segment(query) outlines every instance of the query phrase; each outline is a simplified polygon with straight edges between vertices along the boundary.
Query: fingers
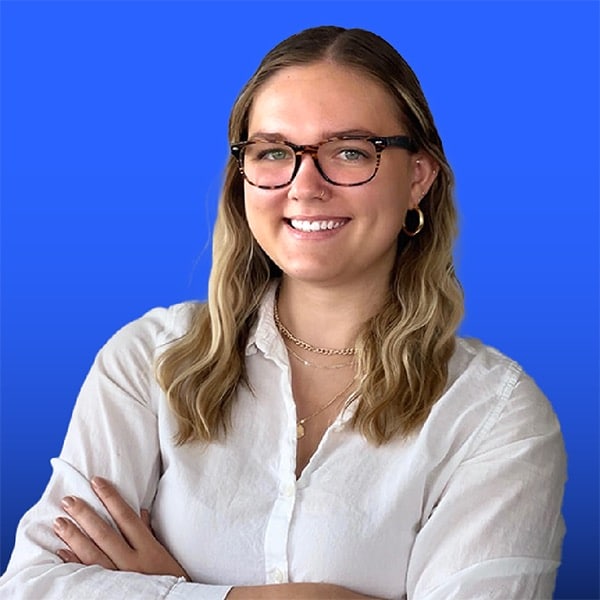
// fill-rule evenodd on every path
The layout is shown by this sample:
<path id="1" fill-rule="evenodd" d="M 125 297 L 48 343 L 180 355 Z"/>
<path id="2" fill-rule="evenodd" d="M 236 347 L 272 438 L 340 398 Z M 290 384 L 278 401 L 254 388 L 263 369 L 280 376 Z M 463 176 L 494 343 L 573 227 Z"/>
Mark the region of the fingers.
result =
<path id="1" fill-rule="evenodd" d="M 150 532 L 151 530 L 150 517 L 150 512 L 146 509 L 141 509 L 140 513 L 140 517 L 142 520 L 144 524 L 148 529 Z"/>
<path id="2" fill-rule="evenodd" d="M 151 534 L 149 526 L 149 515 L 144 522 L 144 515 L 140 516 L 125 502 L 121 496 L 111 483 L 104 479 L 99 477 L 93 477 L 91 481 L 92 487 L 94 491 L 106 508 L 114 520 L 123 535 L 133 549 L 139 548 L 147 543 Z"/>
<path id="3" fill-rule="evenodd" d="M 79 527 L 65 519 L 60 518 L 55 521 L 55 526 L 63 525 L 65 531 L 71 539 L 64 539 L 62 531 L 55 531 L 63 539 L 81 560 L 85 564 L 100 564 L 105 567 L 107 559 L 112 564 L 112 568 L 120 568 L 120 562 L 128 559 L 132 552 L 131 548 L 118 532 L 92 509 L 83 499 L 67 496 L 61 502 L 63 508 Z M 98 557 L 100 553 L 105 558 L 100 561 Z"/>
<path id="4" fill-rule="evenodd" d="M 58 517 L 54 523 L 54 530 L 58 537 L 64 541 L 69 546 L 69 550 L 59 550 L 57 553 L 62 560 L 66 562 L 77 562 L 88 565 L 96 564 L 108 569 L 116 569 L 115 565 L 96 545 L 93 541 L 89 538 L 71 521 L 62 517 Z"/>
<path id="5" fill-rule="evenodd" d="M 147 510 L 142 510 L 139 515 L 124 501 L 114 486 L 104 479 L 92 478 L 92 486 L 96 494 L 120 530 L 115 529 L 94 511 L 91 506 L 81 499 L 70 496 L 65 497 L 62 502 L 63 507 L 76 524 L 64 518 L 58 518 L 55 523 L 55 532 L 69 545 L 69 550 L 58 551 L 58 555 L 66 562 L 81 562 L 85 564 L 97 564 L 108 568 L 141 573 L 171 575 L 191 580 L 184 569 L 170 553 L 154 536 L 150 527 L 150 518 Z"/>
<path id="6" fill-rule="evenodd" d="M 82 564 L 80 559 L 75 553 L 70 550 L 66 549 L 60 549 L 55 553 L 66 563 L 77 563 Z"/>

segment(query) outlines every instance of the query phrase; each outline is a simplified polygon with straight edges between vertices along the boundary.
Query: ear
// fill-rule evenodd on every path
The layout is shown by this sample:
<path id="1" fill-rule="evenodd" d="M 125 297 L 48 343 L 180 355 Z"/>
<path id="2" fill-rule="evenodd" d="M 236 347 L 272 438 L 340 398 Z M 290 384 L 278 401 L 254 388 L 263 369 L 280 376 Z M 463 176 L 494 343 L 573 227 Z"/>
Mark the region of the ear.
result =
<path id="1" fill-rule="evenodd" d="M 436 161 L 431 157 L 424 153 L 417 153 L 411 157 L 412 163 L 411 194 L 409 205 L 409 209 L 415 209 L 431 187 L 439 171 L 439 167 Z"/>

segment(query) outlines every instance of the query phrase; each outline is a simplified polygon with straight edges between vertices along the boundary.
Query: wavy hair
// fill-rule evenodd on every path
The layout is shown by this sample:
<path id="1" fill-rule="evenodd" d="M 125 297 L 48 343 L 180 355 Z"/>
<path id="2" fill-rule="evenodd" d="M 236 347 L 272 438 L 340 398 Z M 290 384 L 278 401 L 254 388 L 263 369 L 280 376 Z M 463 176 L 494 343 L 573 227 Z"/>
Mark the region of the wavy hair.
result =
<path id="1" fill-rule="evenodd" d="M 446 387 L 449 361 L 454 351 L 456 330 L 463 314 L 463 293 L 454 271 L 452 254 L 457 218 L 453 198 L 453 176 L 426 100 L 414 72 L 393 47 L 376 34 L 364 30 L 327 26 L 303 30 L 280 43 L 265 56 L 258 68 L 242 90 L 233 107 L 229 122 L 229 140 L 247 140 L 249 113 L 256 93 L 266 81 L 282 69 L 328 61 L 351 68 L 375 80 L 393 97 L 408 135 L 416 142 L 418 149 L 431 157 L 440 168 L 434 182 L 420 205 L 425 217 L 425 228 L 413 238 L 401 233 L 387 298 L 381 310 L 364 324 L 356 341 L 359 388 L 354 396 L 358 403 L 351 425 L 374 444 L 383 444 L 396 435 L 410 435 L 424 423 L 431 409 Z M 263 296 L 271 280 L 282 273 L 254 240 L 245 217 L 243 179 L 232 157 L 226 167 L 213 238 L 213 262 L 209 280 L 208 303 L 199 304 L 188 333 L 173 343 L 158 359 L 156 375 L 178 420 L 178 444 L 194 440 L 213 441 L 226 434 L 231 425 L 231 412 L 239 385 L 249 386 L 244 359 L 246 342 Z"/>

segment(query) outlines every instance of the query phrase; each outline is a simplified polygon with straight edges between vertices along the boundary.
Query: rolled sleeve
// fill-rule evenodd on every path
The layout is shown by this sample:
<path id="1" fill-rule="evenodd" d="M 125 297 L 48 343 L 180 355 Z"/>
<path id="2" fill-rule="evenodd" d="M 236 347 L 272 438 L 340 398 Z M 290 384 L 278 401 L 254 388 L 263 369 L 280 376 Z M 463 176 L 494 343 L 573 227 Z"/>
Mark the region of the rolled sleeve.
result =
<path id="1" fill-rule="evenodd" d="M 487 599 L 508 599 L 551 598 L 565 529 L 560 510 L 566 474 L 566 461 L 562 437 L 557 420 L 548 402 L 530 378 L 522 374 L 492 421 L 488 423 L 478 441 L 451 477 L 436 505 L 416 537 L 409 565 L 407 581 L 408 598 L 412 600 Z"/>

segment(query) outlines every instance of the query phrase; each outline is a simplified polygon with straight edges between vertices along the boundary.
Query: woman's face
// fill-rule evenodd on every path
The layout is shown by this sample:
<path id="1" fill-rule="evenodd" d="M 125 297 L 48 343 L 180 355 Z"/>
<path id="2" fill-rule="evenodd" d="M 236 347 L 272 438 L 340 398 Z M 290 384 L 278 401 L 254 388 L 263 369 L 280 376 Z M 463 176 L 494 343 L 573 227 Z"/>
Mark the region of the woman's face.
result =
<path id="1" fill-rule="evenodd" d="M 245 209 L 250 228 L 256 240 L 287 277 L 308 282 L 331 285 L 365 285 L 387 283 L 396 255 L 397 238 L 402 227 L 407 209 L 416 207 L 425 190 L 429 161 L 424 157 L 393 146 L 383 151 L 378 172 L 371 181 L 357 187 L 340 187 L 327 182 L 318 171 L 310 155 L 305 155 L 293 182 L 281 189 L 260 189 L 245 182 Z M 276 74 L 259 89 L 249 115 L 249 139 L 264 138 L 301 144 L 315 144 L 325 139 L 350 133 L 377 136 L 405 135 L 394 101 L 382 86 L 357 71 L 327 62 L 320 62 L 307 66 L 285 68 Z"/>

